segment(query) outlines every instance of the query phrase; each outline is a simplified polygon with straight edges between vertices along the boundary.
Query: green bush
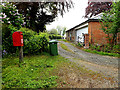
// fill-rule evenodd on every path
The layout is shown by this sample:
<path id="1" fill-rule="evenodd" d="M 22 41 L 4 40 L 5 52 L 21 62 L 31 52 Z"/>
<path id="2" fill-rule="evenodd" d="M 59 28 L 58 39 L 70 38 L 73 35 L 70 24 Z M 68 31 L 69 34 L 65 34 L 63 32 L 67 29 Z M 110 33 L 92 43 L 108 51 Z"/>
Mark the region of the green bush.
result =
<path id="1" fill-rule="evenodd" d="M 96 46 L 96 50 L 99 51 L 100 51 L 100 46 Z"/>
<path id="2" fill-rule="evenodd" d="M 111 45 L 110 44 L 99 46 L 101 45 L 97 46 L 99 45 L 92 45 L 91 43 L 90 48 L 93 50 L 102 51 L 107 52 L 111 52 Z"/>
<path id="3" fill-rule="evenodd" d="M 2 46 L 3 56 L 5 53 L 9 54 L 13 54 L 17 52 L 18 52 L 17 47 L 14 47 L 13 45 L 12 36 L 13 32 L 18 31 L 22 31 L 23 33 L 24 46 L 23 47 L 24 54 L 33 54 L 40 53 L 44 51 L 47 51 L 48 49 L 48 44 L 49 38 L 47 33 L 41 33 L 37 34 L 37 33 L 27 28 L 22 28 L 19 30 L 16 29 L 18 28 L 11 26 L 13 25 L 9 25 L 9 26 L 4 24 L 3 26 L 2 24 L 2 31 L 3 29 L 2 36 Z"/>
<path id="4" fill-rule="evenodd" d="M 24 53 L 27 54 L 33 54 L 40 53 L 44 51 L 47 51 L 48 49 L 48 45 L 49 39 L 47 34 L 45 33 L 40 33 L 39 35 L 35 35 L 29 38 L 30 39 L 24 38 Z"/>
<path id="5" fill-rule="evenodd" d="M 83 45 L 79 43 L 77 44 L 79 47 L 83 47 Z"/>
<path id="6" fill-rule="evenodd" d="M 96 50 L 96 46 L 91 44 L 90 43 L 90 47 L 92 50 Z"/>
<path id="7" fill-rule="evenodd" d="M 3 54 L 4 56 L 4 52 L 9 53 L 15 53 L 17 48 L 13 46 L 12 35 L 13 32 L 17 30 L 16 28 L 11 26 L 11 25 L 2 24 L 2 51 L 4 51 Z M 12 32 L 11 30 L 12 27 Z"/>
<path id="8" fill-rule="evenodd" d="M 113 51 L 111 52 L 118 53 L 120 54 L 120 44 L 118 45 L 114 45 L 113 47 Z"/>
<path id="9" fill-rule="evenodd" d="M 96 53 L 102 55 L 106 55 L 119 57 L 120 55 L 119 56 L 120 52 L 120 45 L 114 45 L 112 49 L 112 46 L 110 44 L 98 46 L 96 45 L 92 45 L 91 43 L 90 47 L 90 51 L 89 49 L 87 50 L 85 50 L 85 51 L 93 53 Z"/>
<path id="10" fill-rule="evenodd" d="M 49 36 L 50 39 L 61 39 L 62 38 L 61 35 L 57 35 L 51 34 Z"/>
<path id="11" fill-rule="evenodd" d="M 105 44 L 104 51 L 107 52 L 111 52 L 111 46 L 112 45 L 108 44 L 106 46 Z"/>

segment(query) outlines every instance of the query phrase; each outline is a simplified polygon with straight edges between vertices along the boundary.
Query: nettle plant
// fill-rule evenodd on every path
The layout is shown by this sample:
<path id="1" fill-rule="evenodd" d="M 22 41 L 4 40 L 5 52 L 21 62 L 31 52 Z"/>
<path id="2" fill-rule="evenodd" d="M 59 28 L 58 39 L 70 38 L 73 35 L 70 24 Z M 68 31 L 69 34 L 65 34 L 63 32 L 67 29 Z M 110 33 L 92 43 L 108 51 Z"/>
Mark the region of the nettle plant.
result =
<path id="1" fill-rule="evenodd" d="M 3 2 L 5 3 L 1 3 L 0 5 L 2 8 L 2 10 L 0 12 L 0 22 L 2 22 L 2 23 L 10 25 L 11 23 L 15 28 L 16 26 L 19 30 L 23 24 L 24 20 L 23 22 L 23 18 L 22 14 L 19 14 L 17 9 L 16 6 L 9 2 Z"/>

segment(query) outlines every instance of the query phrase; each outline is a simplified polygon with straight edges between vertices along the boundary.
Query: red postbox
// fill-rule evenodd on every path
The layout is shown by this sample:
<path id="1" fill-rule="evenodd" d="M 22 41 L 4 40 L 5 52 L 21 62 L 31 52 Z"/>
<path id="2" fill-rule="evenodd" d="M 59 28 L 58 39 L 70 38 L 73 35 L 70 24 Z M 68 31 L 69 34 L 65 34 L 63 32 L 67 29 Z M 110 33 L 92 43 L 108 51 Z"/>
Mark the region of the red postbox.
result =
<path id="1" fill-rule="evenodd" d="M 17 31 L 12 34 L 13 42 L 13 46 L 23 46 L 23 33 L 21 31 Z"/>

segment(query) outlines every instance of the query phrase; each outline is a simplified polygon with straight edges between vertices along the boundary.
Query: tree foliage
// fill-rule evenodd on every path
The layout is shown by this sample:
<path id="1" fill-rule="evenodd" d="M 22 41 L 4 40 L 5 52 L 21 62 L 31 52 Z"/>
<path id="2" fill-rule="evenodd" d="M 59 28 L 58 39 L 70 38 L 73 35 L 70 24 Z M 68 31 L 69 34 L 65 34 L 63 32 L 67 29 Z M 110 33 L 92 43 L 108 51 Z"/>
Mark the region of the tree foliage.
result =
<path id="1" fill-rule="evenodd" d="M 108 34 L 109 39 L 111 40 L 112 38 L 112 45 L 116 44 L 117 42 L 117 35 L 119 31 L 120 33 L 120 0 L 119 2 L 113 3 L 111 11 L 107 11 L 103 14 L 102 18 L 101 22 L 102 21 L 101 27 L 102 25 L 102 30 L 107 34 Z M 112 37 L 110 37 L 110 34 L 112 34 Z"/>
<path id="2" fill-rule="evenodd" d="M 66 27 L 58 26 L 56 28 L 58 32 L 58 34 L 64 36 L 65 32 L 67 28 Z"/>
<path id="3" fill-rule="evenodd" d="M 11 24 L 19 29 L 20 29 L 22 24 L 23 24 L 23 18 L 21 14 L 19 14 L 17 8 L 16 10 L 16 6 L 11 3 L 10 3 L 4 2 L 6 3 L 2 3 L 0 6 L 2 7 L 2 11 L 0 13 L 1 13 L 0 16 L 1 14 L 1 19 L 2 23 L 9 24 L 7 25 Z"/>
<path id="4" fill-rule="evenodd" d="M 62 35 L 64 36 L 66 31 L 66 27 L 64 27 Z"/>
<path id="5" fill-rule="evenodd" d="M 20 2 L 14 3 L 17 7 L 20 13 L 24 15 L 25 19 L 24 18 L 25 24 L 25 26 L 28 28 L 30 28 L 36 31 L 37 32 L 39 32 L 39 30 L 43 32 L 46 28 L 45 29 L 45 25 L 50 23 L 53 22 L 58 15 L 59 12 L 63 17 L 63 13 L 69 10 L 73 5 L 72 1 L 70 0 L 62 2 Z"/>
<path id="6" fill-rule="evenodd" d="M 57 35 L 58 33 L 59 32 L 55 29 L 51 29 L 50 31 L 50 35 L 51 34 Z"/>
<path id="7" fill-rule="evenodd" d="M 85 17 L 90 17 L 95 16 L 100 13 L 105 11 L 109 11 L 111 8 L 112 2 L 88 2 L 88 7 L 87 5 L 85 12 L 86 10 L 85 15 Z"/>

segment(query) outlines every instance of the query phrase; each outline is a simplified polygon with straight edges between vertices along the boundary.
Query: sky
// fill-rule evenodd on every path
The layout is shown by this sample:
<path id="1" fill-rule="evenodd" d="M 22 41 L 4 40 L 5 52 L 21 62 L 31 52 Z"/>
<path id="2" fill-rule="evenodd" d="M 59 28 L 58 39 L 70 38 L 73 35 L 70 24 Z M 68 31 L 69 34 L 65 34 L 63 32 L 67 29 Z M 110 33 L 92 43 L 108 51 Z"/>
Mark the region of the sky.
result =
<path id="1" fill-rule="evenodd" d="M 69 29 L 81 23 L 86 20 L 83 16 L 85 15 L 85 9 L 87 6 L 87 4 L 88 0 L 72 0 L 74 4 L 74 7 L 69 10 L 69 12 L 64 13 L 63 17 L 59 15 L 54 22 L 53 21 L 50 25 L 46 25 L 46 29 L 49 30 L 53 29 L 51 28 L 56 28 L 58 26 L 67 27 L 65 28 Z"/>

